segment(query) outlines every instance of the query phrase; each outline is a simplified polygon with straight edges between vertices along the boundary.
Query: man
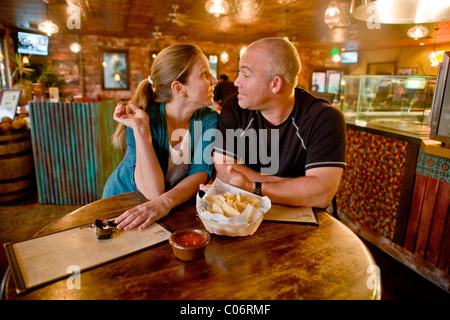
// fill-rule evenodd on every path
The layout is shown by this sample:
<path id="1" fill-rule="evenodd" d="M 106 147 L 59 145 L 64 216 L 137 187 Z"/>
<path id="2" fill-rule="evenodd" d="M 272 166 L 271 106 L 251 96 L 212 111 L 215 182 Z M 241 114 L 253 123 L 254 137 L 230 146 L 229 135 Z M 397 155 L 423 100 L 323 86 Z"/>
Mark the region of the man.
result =
<path id="1" fill-rule="evenodd" d="M 223 74 L 219 76 L 219 81 L 216 85 L 214 91 L 214 101 L 216 104 L 216 110 L 220 111 L 222 107 L 223 104 L 228 97 L 233 95 L 237 93 L 237 89 L 234 85 L 233 82 L 229 81 L 229 79 L 227 75 Z"/>
<path id="2" fill-rule="evenodd" d="M 281 38 L 265 38 L 252 43 L 241 58 L 239 63 L 240 73 L 234 84 L 238 87 L 238 95 L 227 100 L 220 115 L 218 128 L 222 134 L 216 141 L 214 155 L 215 166 L 218 178 L 227 183 L 250 192 L 269 197 L 272 202 L 288 205 L 324 208 L 329 204 L 337 190 L 342 172 L 345 167 L 345 122 L 342 112 L 325 101 L 314 97 L 306 91 L 296 88 L 297 80 L 301 65 L 297 50 L 290 42 Z"/>

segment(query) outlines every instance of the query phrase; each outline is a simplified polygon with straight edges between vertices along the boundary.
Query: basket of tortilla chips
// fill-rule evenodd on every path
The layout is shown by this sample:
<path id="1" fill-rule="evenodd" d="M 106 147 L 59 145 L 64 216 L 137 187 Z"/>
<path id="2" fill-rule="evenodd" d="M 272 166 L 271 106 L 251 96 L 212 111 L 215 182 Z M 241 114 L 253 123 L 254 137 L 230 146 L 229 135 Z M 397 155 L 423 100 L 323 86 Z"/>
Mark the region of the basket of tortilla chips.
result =
<path id="1" fill-rule="evenodd" d="M 245 236 L 252 235 L 258 228 L 264 217 L 264 214 L 271 208 L 271 203 L 269 197 L 260 197 L 251 193 L 224 183 L 217 178 L 209 189 L 202 198 L 197 194 L 197 212 L 205 227 L 210 232 L 218 235 L 235 236 Z"/>

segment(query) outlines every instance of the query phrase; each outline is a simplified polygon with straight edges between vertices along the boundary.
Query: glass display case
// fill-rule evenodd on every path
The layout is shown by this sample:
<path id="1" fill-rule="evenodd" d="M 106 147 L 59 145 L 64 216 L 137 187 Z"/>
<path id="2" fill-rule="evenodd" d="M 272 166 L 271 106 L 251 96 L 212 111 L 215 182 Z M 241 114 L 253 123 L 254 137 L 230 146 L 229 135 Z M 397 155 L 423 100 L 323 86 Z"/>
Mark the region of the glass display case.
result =
<path id="1" fill-rule="evenodd" d="M 418 75 L 345 75 L 341 82 L 341 93 L 340 106 L 346 118 L 347 122 L 362 126 L 408 134 L 421 138 L 427 138 L 430 132 L 429 121 L 429 116 L 433 98 L 436 81 L 436 76 Z"/>

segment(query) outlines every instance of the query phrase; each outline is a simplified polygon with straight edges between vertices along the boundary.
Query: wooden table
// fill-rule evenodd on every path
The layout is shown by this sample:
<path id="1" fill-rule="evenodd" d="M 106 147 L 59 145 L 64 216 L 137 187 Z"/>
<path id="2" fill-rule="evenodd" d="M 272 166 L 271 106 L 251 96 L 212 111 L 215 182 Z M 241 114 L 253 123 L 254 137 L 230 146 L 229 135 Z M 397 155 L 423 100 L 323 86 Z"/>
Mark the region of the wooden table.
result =
<path id="1" fill-rule="evenodd" d="M 6 278 L 5 295 L 7 299 L 277 299 L 380 299 L 380 280 L 375 273 L 375 263 L 369 251 L 354 233 L 340 222 L 321 210 L 318 214 L 320 226 L 263 221 L 254 235 L 246 237 L 231 237 L 212 235 L 204 259 L 188 262 L 179 261 L 173 254 L 171 246 L 167 241 L 154 247 L 81 273 L 81 289 L 68 289 L 66 278 L 19 295 L 16 293 L 12 277 Z M 93 202 L 61 218 L 40 231 L 37 236 L 48 234 L 93 222 L 97 218 L 114 217 L 146 200 L 138 191 Z M 184 227 L 203 227 L 202 223 L 196 214 L 194 198 L 174 210 L 160 221 L 171 231 Z"/>

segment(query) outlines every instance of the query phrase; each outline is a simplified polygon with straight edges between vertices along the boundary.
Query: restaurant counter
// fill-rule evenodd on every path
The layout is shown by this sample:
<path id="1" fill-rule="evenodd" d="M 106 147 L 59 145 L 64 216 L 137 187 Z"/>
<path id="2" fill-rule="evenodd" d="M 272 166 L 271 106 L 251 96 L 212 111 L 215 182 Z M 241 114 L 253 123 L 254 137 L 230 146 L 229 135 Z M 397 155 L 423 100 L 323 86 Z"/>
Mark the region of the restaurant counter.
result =
<path id="1" fill-rule="evenodd" d="M 347 168 L 343 174 L 336 198 L 339 218 L 361 236 L 448 292 L 450 281 L 448 264 L 450 248 L 450 225 L 446 223 L 450 199 L 450 149 L 441 146 L 439 142 L 426 139 L 426 131 L 409 133 L 405 128 L 396 128 L 391 125 L 385 126 L 372 122 L 347 120 Z"/>

